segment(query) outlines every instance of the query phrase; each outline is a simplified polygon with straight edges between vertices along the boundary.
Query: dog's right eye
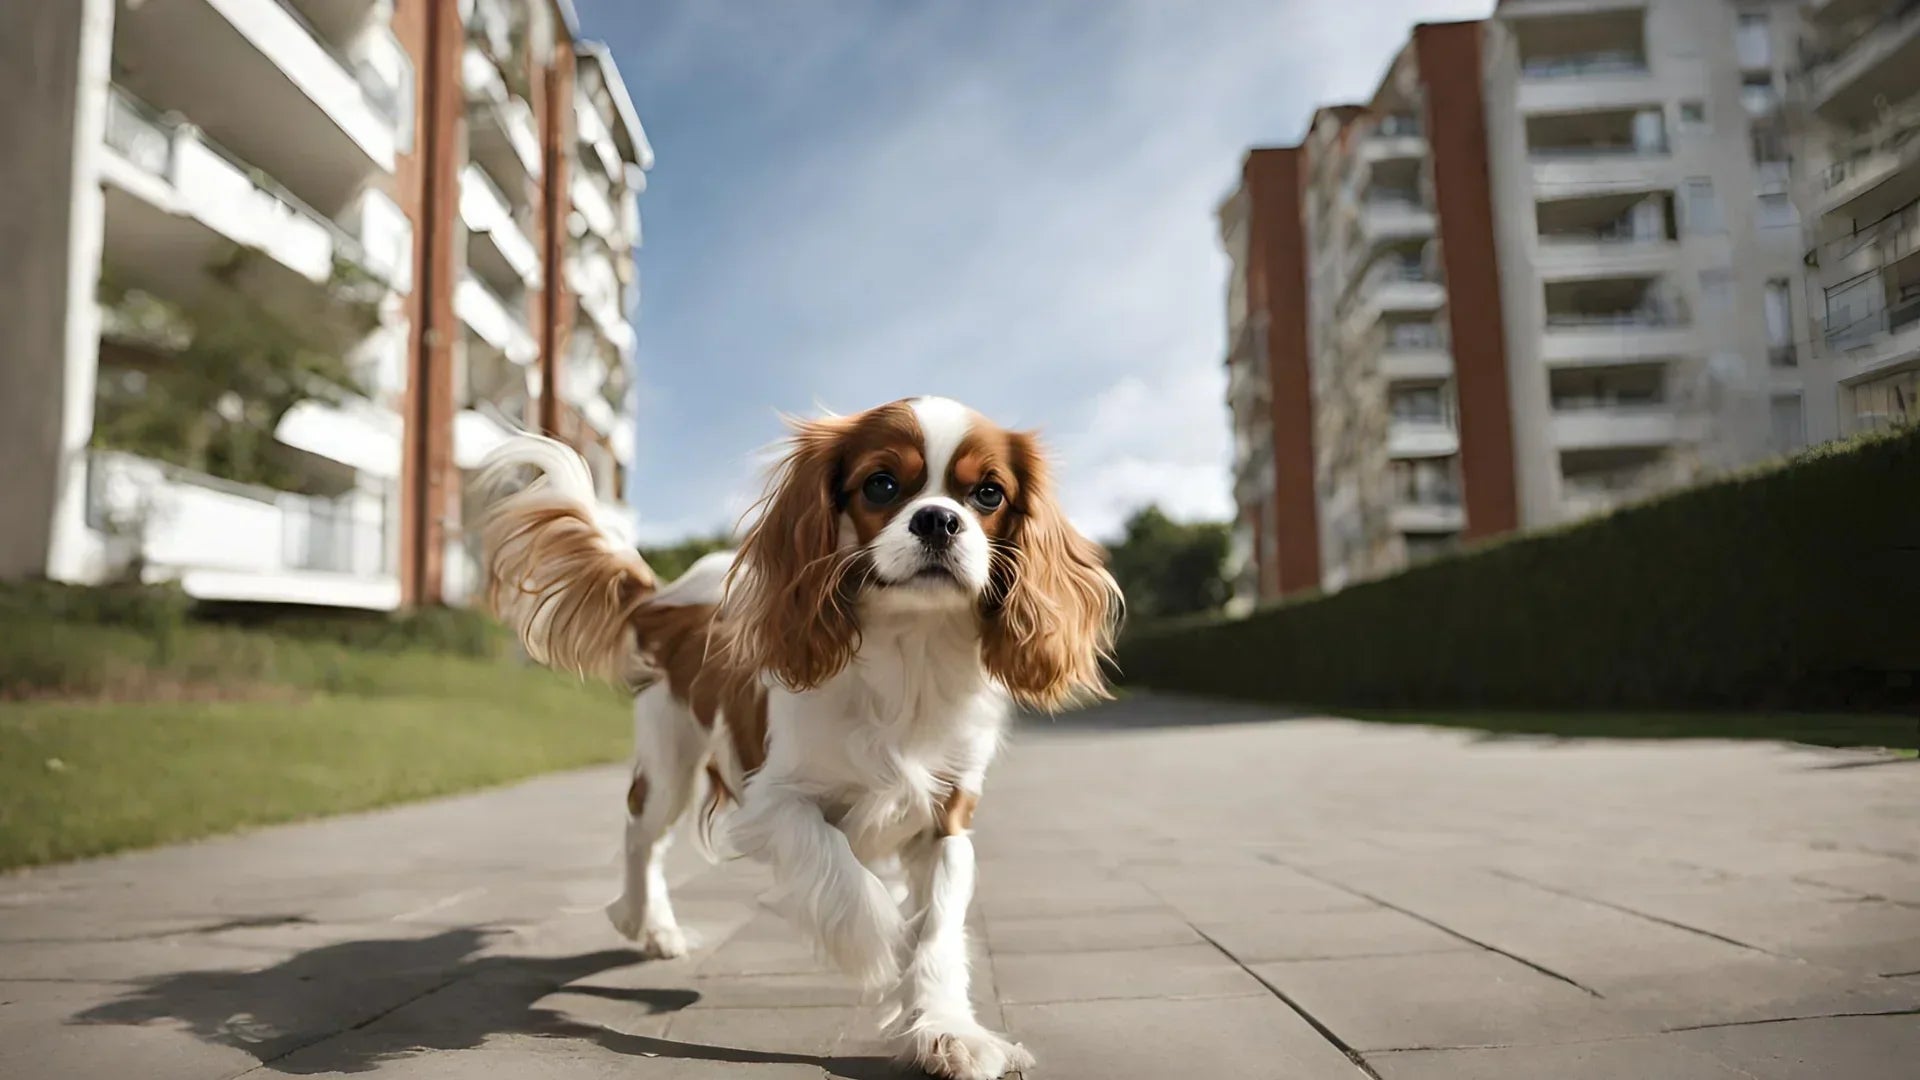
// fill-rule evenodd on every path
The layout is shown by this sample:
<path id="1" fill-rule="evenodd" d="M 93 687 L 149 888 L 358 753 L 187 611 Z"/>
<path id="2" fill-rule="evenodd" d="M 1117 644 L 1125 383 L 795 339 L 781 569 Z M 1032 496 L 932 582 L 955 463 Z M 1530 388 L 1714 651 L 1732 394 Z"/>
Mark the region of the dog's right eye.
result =
<path id="1" fill-rule="evenodd" d="M 900 485 L 896 478 L 886 472 L 876 472 L 865 480 L 862 491 L 868 502 L 876 506 L 885 506 L 896 500 L 900 493 Z"/>

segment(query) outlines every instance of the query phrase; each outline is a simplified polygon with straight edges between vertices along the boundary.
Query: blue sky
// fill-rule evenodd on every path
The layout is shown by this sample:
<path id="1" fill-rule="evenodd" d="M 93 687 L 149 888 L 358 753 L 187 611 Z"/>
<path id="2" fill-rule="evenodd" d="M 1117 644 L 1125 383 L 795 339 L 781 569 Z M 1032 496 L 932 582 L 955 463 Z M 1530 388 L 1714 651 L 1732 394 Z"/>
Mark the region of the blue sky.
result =
<path id="1" fill-rule="evenodd" d="M 953 395 L 1009 426 L 1040 428 L 1057 453 L 1068 512 L 1090 533 L 1109 537 L 1131 509 L 1155 501 L 1179 517 L 1227 517 L 1231 510 L 1222 354 L 1225 259 L 1218 249 L 1212 211 L 1234 182 L 1245 147 L 1295 139 L 1314 105 L 1367 96 L 1413 21 L 1485 16 L 1493 0 L 1364 0 L 1369 17 L 1355 18 L 1352 5 L 1306 0 L 578 0 L 585 33 L 611 45 L 658 156 L 642 207 L 638 455 L 631 494 L 650 542 L 728 526 L 758 493 L 764 448 L 781 435 L 778 412 L 853 411 L 914 393 Z"/>

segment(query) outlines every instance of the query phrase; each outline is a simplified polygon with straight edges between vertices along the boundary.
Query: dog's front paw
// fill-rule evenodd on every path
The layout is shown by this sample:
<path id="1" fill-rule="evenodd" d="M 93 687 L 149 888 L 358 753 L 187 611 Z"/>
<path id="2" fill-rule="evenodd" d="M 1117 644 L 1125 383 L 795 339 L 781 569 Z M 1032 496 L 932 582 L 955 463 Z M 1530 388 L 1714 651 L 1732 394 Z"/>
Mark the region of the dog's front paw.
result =
<path id="1" fill-rule="evenodd" d="M 911 1034 L 913 1063 L 929 1074 L 949 1080 L 996 1080 L 1008 1074 L 1031 1068 L 1035 1060 L 1024 1048 L 974 1022 L 948 1025 L 923 1024 Z"/>
<path id="2" fill-rule="evenodd" d="M 622 896 L 606 906 L 605 912 L 610 922 L 622 936 L 635 942 L 638 949 L 643 956 L 650 959 L 670 959 L 688 955 L 689 943 L 686 935 L 676 924 L 652 920 L 626 897 Z"/>

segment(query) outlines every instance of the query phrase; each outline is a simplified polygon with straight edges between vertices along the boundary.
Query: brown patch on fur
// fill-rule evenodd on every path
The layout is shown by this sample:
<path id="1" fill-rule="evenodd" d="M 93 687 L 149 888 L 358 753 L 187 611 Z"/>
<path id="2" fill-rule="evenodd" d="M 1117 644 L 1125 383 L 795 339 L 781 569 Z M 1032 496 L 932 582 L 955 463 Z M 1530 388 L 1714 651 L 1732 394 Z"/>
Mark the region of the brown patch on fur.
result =
<path id="1" fill-rule="evenodd" d="M 766 692 L 752 671 L 734 666 L 731 653 L 717 647 L 716 638 L 724 632 L 712 605 L 642 606 L 631 619 L 643 657 L 665 678 L 670 694 L 688 705 L 700 724 L 709 730 L 723 718 L 740 767 L 749 774 L 763 764 L 766 754 Z"/>
<path id="2" fill-rule="evenodd" d="M 970 429 L 957 446 L 944 479 L 948 492 L 958 501 L 965 502 L 980 519 L 983 530 L 991 541 L 1004 540 L 1012 530 L 1021 493 L 1021 481 L 1015 466 L 1014 434 L 975 414 Z M 999 486 L 1005 495 L 1005 501 L 992 511 L 985 510 L 969 501 L 975 488 L 989 482 Z"/>
<path id="3" fill-rule="evenodd" d="M 936 816 L 935 829 L 941 837 L 958 835 L 970 831 L 975 811 L 979 802 L 979 795 L 956 786 L 951 789 L 942 803 Z"/>
<path id="4" fill-rule="evenodd" d="M 636 772 L 633 776 L 626 794 L 626 805 L 629 816 L 637 818 L 642 815 L 649 789 L 648 782 L 643 774 Z"/>
<path id="5" fill-rule="evenodd" d="M 1022 706 L 1052 711 L 1081 698 L 1107 696 L 1100 661 L 1110 654 L 1123 604 L 1117 585 L 1105 568 L 1103 550 L 1074 529 L 1052 495 L 1049 468 L 1037 438 L 1029 433 L 1004 432 L 1004 449 L 1014 481 L 1004 508 L 1005 522 L 996 523 L 990 584 L 981 606 L 982 660 Z"/>
<path id="6" fill-rule="evenodd" d="M 744 539 L 728 580 L 736 615 L 728 620 L 725 645 L 740 669 L 766 671 L 797 692 L 812 689 L 842 670 L 857 649 L 860 635 L 854 606 L 869 568 L 860 546 L 841 549 L 840 514 L 846 512 L 862 544 L 876 534 L 926 481 L 920 430 L 910 405 L 903 401 L 881 406 L 852 417 L 794 421 L 788 453 L 772 477 L 757 520 Z M 903 495 L 884 507 L 871 505 L 860 491 L 866 480 L 881 467 L 896 474 Z"/>

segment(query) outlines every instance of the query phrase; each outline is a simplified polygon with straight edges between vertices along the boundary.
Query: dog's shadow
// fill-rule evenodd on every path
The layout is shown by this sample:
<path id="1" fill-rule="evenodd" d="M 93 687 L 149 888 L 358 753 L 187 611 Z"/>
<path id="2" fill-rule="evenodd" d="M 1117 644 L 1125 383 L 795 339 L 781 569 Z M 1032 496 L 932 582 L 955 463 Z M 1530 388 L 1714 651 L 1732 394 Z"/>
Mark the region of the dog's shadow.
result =
<path id="1" fill-rule="evenodd" d="M 699 1001 L 699 992 L 684 987 L 636 988 L 578 985 L 580 979 L 642 962 L 640 954 L 626 948 L 544 959 L 482 953 L 499 930 L 468 926 L 417 939 L 356 940 L 315 947 L 258 971 L 193 971 L 157 976 L 71 1018 L 70 1023 L 124 1025 L 176 1022 L 206 1042 L 245 1049 L 269 1071 L 287 1075 L 367 1072 L 390 1060 L 431 1052 L 475 1049 L 495 1035 L 584 1040 L 623 1055 L 745 1064 L 801 1064 L 847 1080 L 900 1080 L 923 1075 L 878 1056 L 828 1057 L 755 1051 L 633 1034 L 579 1021 L 537 1003 L 558 991 L 626 1002 L 641 1016 L 678 1011 Z"/>

